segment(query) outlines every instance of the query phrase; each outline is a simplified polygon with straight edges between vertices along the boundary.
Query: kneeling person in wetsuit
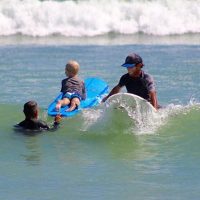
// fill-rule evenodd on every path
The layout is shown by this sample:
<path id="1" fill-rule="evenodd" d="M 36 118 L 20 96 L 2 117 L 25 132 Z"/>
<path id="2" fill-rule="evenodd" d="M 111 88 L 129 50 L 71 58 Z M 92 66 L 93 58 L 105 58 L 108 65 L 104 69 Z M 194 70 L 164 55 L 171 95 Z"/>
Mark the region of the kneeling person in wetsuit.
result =
<path id="1" fill-rule="evenodd" d="M 24 104 L 24 108 L 23 111 L 25 116 L 25 120 L 16 125 L 15 124 L 15 128 L 21 128 L 29 130 L 49 130 L 53 128 L 54 129 L 59 125 L 61 118 L 62 117 L 58 116 L 55 117 L 53 127 L 51 127 L 45 122 L 39 119 L 38 120 L 39 109 L 37 103 L 38 102 L 32 101 L 28 101 L 28 102 Z"/>

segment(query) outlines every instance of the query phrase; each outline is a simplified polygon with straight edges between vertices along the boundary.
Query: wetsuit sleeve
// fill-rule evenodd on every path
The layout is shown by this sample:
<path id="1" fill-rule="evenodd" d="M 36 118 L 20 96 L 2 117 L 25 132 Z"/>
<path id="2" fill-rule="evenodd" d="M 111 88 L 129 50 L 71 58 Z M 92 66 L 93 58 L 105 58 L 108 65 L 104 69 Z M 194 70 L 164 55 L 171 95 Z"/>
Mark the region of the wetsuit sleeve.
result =
<path id="1" fill-rule="evenodd" d="M 25 125 L 24 121 L 21 122 L 15 125 L 17 127 L 24 127 L 24 123 Z"/>
<path id="2" fill-rule="evenodd" d="M 40 129 L 44 129 L 49 130 L 50 128 L 46 122 L 40 120 L 38 123 L 38 125 Z"/>
<path id="3" fill-rule="evenodd" d="M 60 115 L 60 117 L 58 116 L 54 117 L 56 118 L 54 122 L 53 123 L 49 125 L 45 122 L 40 120 L 40 126 L 42 130 L 55 131 L 60 127 L 60 123 L 62 118 Z"/>
<path id="4" fill-rule="evenodd" d="M 44 130 L 53 131 L 57 130 L 59 128 L 60 122 L 54 122 L 53 124 L 49 125 L 45 122 L 41 121 L 40 122 L 40 129 Z"/>

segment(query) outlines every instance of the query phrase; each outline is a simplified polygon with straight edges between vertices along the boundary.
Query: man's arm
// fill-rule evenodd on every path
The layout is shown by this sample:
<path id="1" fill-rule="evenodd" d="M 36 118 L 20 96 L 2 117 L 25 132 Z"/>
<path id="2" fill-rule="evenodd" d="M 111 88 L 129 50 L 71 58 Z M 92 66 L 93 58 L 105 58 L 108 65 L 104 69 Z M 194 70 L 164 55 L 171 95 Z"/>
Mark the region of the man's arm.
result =
<path id="1" fill-rule="evenodd" d="M 158 103 L 157 98 L 156 91 L 150 91 L 149 94 L 150 97 L 150 101 L 153 106 L 157 111 L 158 108 Z"/>
<path id="2" fill-rule="evenodd" d="M 102 102 L 104 102 L 111 96 L 120 92 L 121 88 L 119 85 L 116 85 L 110 92 L 107 96 L 103 98 Z"/>

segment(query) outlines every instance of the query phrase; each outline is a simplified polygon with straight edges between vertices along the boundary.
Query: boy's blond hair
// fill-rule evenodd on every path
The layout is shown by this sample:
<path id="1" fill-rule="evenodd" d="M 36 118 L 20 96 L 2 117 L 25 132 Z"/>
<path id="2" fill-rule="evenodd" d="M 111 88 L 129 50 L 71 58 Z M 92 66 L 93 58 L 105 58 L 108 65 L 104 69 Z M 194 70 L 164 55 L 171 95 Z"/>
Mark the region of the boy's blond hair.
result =
<path id="1" fill-rule="evenodd" d="M 77 75 L 80 67 L 78 62 L 74 60 L 70 60 L 66 65 L 66 68 L 65 69 L 69 74 L 74 76 Z"/>

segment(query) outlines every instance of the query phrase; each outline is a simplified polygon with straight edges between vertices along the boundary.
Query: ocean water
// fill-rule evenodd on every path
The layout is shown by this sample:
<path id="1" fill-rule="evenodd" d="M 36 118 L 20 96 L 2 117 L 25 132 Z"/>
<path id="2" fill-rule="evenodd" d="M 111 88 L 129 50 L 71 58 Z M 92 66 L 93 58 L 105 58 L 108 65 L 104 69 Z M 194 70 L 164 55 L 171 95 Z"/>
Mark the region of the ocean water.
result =
<path id="1" fill-rule="evenodd" d="M 199 0 L 189 1 L 136 1 L 45 1 L 31 0 L 23 1 L 15 0 L 11 1 L 3 0 L 0 3 L 0 104 L 0 193 L 1 199 L 9 200 L 18 199 L 22 200 L 33 199 L 52 200 L 68 199 L 72 200 L 85 199 L 129 199 L 178 200 L 199 199 L 200 181 L 200 123 L 200 49 Z M 40 118 L 51 124 L 53 119 L 47 115 L 47 107 L 59 92 L 61 81 L 65 76 L 64 69 L 66 62 L 70 59 L 76 59 L 81 65 L 80 75 L 82 79 L 93 76 L 103 78 L 109 85 L 110 89 L 117 84 L 120 77 L 127 71 L 120 66 L 129 52 L 135 52 L 141 55 L 145 63 L 144 70 L 152 75 L 155 79 L 159 104 L 165 107 L 154 115 L 147 115 L 141 111 L 136 113 L 127 108 L 117 110 L 102 104 L 97 107 L 83 111 L 75 117 L 63 119 L 61 126 L 58 130 L 34 135 L 24 134 L 13 130 L 13 125 L 23 120 L 23 104 L 27 101 L 32 99 L 37 101 L 40 107 Z"/>

